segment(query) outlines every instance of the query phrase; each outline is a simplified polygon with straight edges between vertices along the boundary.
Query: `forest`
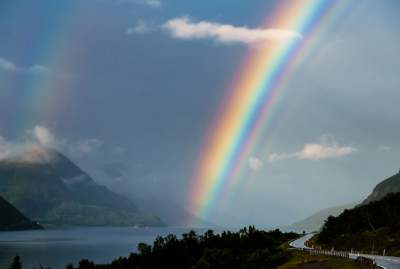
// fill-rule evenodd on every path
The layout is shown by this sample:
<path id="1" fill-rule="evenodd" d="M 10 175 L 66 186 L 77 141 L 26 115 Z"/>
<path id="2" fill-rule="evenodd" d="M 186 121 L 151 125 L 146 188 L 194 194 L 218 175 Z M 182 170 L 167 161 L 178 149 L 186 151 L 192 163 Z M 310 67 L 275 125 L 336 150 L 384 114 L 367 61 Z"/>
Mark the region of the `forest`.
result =
<path id="1" fill-rule="evenodd" d="M 329 217 L 326 221 L 318 238 L 317 243 L 328 248 L 332 247 L 338 250 L 355 250 L 370 253 L 374 253 L 396 255 L 400 255 L 400 193 L 389 194 L 381 200 L 372 202 L 368 204 L 359 206 L 349 210 L 345 210 L 342 214 L 337 217 Z"/>
<path id="2" fill-rule="evenodd" d="M 184 234 L 179 239 L 174 235 L 169 235 L 165 237 L 158 237 L 154 242 L 152 246 L 142 243 L 138 244 L 138 251 L 125 258 L 119 258 L 108 264 L 96 264 L 87 260 L 82 260 L 77 267 L 68 264 L 67 269 L 125 269 L 129 268 L 146 269 L 158 268 L 167 269 L 192 268 L 192 269 L 213 268 L 219 269 L 230 268 L 252 268 L 256 269 L 269 268 L 275 268 L 284 263 L 290 258 L 290 253 L 282 246 L 289 241 L 299 236 L 297 233 L 283 233 L 279 230 L 269 231 L 265 231 L 257 230 L 253 225 L 236 232 L 227 231 L 220 234 L 217 234 L 210 230 L 201 235 L 197 235 L 194 231 Z"/>

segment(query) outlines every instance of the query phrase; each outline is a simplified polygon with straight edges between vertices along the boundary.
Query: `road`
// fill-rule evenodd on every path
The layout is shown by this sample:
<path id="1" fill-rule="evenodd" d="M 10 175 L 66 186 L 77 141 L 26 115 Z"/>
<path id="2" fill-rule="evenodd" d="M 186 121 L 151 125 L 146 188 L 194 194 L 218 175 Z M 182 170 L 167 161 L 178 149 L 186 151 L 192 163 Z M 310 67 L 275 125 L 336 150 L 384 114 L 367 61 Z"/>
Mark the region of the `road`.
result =
<path id="1" fill-rule="evenodd" d="M 368 257 L 369 258 L 374 259 L 377 264 L 387 269 L 400 269 L 400 257 L 380 256 L 372 255 L 360 254 L 356 254 L 352 253 L 354 254 L 350 254 L 350 258 L 355 260 L 358 256 Z M 298 239 L 291 242 L 290 246 L 297 249 L 310 249 L 309 247 L 305 246 L 305 243 L 315 234 L 308 234 Z"/>

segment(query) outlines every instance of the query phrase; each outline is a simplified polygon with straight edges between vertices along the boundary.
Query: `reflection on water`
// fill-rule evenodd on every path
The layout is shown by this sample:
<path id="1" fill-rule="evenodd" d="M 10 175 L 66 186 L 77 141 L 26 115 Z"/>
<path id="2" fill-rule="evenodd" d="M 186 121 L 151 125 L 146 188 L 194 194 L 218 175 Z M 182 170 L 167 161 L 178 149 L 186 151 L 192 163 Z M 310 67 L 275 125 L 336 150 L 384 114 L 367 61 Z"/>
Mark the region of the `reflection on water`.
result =
<path id="1" fill-rule="evenodd" d="M 36 267 L 40 264 L 53 269 L 62 269 L 69 263 L 77 264 L 82 259 L 88 259 L 100 263 L 105 263 L 121 256 L 127 256 L 132 252 L 136 251 L 138 243 L 143 242 L 151 244 L 158 235 L 163 236 L 167 235 L 171 233 L 179 236 L 189 230 L 185 228 L 139 228 L 125 227 L 111 228 L 98 227 L 94 228 L 78 228 L 58 230 L 29 231 L 13 232 L 0 232 L 0 268 L 7 268 L 12 259 L 16 254 L 20 255 L 22 260 L 24 269 L 30 269 Z M 198 229 L 197 233 L 202 233 L 207 229 Z"/>

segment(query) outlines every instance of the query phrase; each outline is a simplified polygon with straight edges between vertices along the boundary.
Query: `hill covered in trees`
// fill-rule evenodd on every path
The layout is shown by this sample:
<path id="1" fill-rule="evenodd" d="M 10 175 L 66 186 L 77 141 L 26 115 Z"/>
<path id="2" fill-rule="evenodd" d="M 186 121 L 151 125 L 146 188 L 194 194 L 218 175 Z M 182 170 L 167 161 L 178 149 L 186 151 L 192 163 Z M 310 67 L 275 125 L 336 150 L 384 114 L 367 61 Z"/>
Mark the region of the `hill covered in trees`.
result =
<path id="1" fill-rule="evenodd" d="M 385 250 L 387 254 L 396 255 L 400 255 L 400 193 L 390 193 L 384 198 L 378 201 L 374 201 L 368 204 L 359 206 L 349 210 L 345 210 L 342 214 L 337 217 L 329 217 L 323 227 L 321 232 L 318 237 L 317 243 L 327 247 L 333 247 L 339 250 L 348 250 L 352 249 L 365 252 L 369 252 L 373 251 L 377 253 L 381 253 Z"/>
<path id="2" fill-rule="evenodd" d="M 257 230 L 253 227 L 243 229 L 238 232 L 224 232 L 221 234 L 215 234 L 211 230 L 200 236 L 192 231 L 184 235 L 180 239 L 173 235 L 169 235 L 165 237 L 158 237 L 155 241 L 152 246 L 141 243 L 138 247 L 139 252 L 131 254 L 128 258 L 121 258 L 114 260 L 111 264 L 101 265 L 97 265 L 87 260 L 82 260 L 77 268 L 82 269 L 110 269 L 145 268 L 149 269 L 156 268 L 170 269 L 189 268 L 195 269 L 210 268 L 252 268 L 256 269 L 271 268 L 275 268 L 284 263 L 289 259 L 290 255 L 282 246 L 286 242 L 299 236 L 293 233 L 283 233 L 278 230 L 267 232 Z M 70 265 L 66 268 L 71 269 L 74 267 Z"/>
<path id="3" fill-rule="evenodd" d="M 38 229 L 42 229 L 42 227 L 36 223 L 31 221 L 20 212 L 13 206 L 0 196 L 0 231 L 11 230 L 17 230 Z"/>
<path id="4" fill-rule="evenodd" d="M 86 173 L 61 153 L 51 149 L 38 147 L 31 150 L 0 161 L 0 194 L 28 217 L 45 225 L 109 225 L 120 226 L 131 225 L 154 226 L 164 226 L 163 222 L 158 218 L 140 211 L 133 202 L 126 198 L 113 192 L 107 188 L 98 184 Z"/>

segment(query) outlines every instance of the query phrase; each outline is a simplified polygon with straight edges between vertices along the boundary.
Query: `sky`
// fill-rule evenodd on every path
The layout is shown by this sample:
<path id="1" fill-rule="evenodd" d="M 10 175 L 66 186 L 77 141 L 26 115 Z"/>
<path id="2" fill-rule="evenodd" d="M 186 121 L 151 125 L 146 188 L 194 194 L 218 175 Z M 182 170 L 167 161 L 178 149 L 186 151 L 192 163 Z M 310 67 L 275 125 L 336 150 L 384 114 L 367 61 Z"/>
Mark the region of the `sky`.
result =
<path id="1" fill-rule="evenodd" d="M 231 85 L 243 65 L 248 51 L 261 45 L 296 38 L 302 42 L 304 35 L 292 29 L 271 29 L 264 26 L 278 5 L 293 5 L 295 1 L 259 0 L 244 1 L 228 0 L 211 1 L 155 0 L 43 0 L 39 1 L 1 0 L 0 6 L 0 159 L 5 157 L 32 141 L 59 149 L 92 175 L 96 181 L 132 198 L 174 202 L 189 210 L 187 201 L 199 156 L 206 145 L 204 141 L 221 106 L 232 89 Z M 399 167 L 400 101 L 400 55 L 397 48 L 400 43 L 400 3 L 396 0 L 345 1 L 343 11 L 311 40 L 312 45 L 307 56 L 287 74 L 274 109 L 274 116 L 269 118 L 270 128 L 242 168 L 246 171 L 245 184 L 226 202 L 216 199 L 206 220 L 219 225 L 236 226 L 251 224 L 267 227 L 292 223 L 320 209 L 363 200 L 378 182 L 397 172 Z"/>

